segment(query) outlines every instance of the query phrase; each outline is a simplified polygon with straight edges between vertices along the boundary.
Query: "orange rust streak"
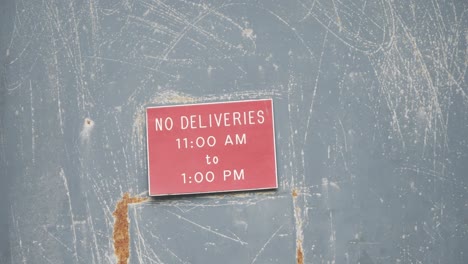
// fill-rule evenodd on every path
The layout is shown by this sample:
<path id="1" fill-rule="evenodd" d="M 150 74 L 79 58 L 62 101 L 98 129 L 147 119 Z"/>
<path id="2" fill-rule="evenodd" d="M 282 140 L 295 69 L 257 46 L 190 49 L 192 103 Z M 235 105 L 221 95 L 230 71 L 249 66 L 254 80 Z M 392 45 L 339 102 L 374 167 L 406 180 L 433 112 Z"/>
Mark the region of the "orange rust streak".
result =
<path id="1" fill-rule="evenodd" d="M 293 188 L 292 193 L 293 198 L 297 197 L 298 195 L 297 191 L 298 190 L 294 189 Z"/>
<path id="2" fill-rule="evenodd" d="M 130 238 L 129 231 L 128 208 L 128 204 L 139 203 L 143 202 L 147 200 L 147 198 L 134 197 L 130 197 L 129 193 L 125 193 L 120 201 L 117 203 L 115 211 L 113 213 L 114 219 L 115 217 L 113 236 L 115 253 L 118 259 L 118 264 L 127 264 L 130 252 L 129 247 Z"/>
<path id="3" fill-rule="evenodd" d="M 300 245 L 297 249 L 296 256 L 297 260 L 297 264 L 304 264 L 304 257 L 303 255 L 302 248 Z"/>

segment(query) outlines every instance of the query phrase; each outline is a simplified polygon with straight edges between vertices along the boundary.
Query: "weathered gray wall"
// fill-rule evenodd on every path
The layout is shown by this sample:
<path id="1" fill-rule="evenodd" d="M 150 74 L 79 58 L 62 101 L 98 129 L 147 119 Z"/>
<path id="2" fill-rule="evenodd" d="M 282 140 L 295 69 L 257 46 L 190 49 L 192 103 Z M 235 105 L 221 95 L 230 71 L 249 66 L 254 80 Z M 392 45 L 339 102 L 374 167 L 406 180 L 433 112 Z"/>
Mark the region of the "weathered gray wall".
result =
<path id="1" fill-rule="evenodd" d="M 416 0 L 188 1 L 125 0 L 41 1 L 4 0 L 0 2 L 0 209 L 0 263 L 116 263 L 113 246 L 113 210 L 125 192 L 144 197 L 147 189 L 144 109 L 147 105 L 261 98 L 274 98 L 278 168 L 280 187 L 274 192 L 189 196 L 151 201 L 129 206 L 131 246 L 130 263 L 328 263 L 468 263 L 468 2 L 461 0 Z"/>

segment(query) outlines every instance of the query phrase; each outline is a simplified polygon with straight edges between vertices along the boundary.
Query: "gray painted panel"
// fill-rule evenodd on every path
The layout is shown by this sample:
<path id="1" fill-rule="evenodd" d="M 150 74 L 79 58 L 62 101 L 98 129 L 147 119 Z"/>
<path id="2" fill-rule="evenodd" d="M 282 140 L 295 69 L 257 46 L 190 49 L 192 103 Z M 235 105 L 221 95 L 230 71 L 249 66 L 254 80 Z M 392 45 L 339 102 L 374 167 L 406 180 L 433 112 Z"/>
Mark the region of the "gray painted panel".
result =
<path id="1" fill-rule="evenodd" d="M 0 263 L 116 263 L 113 245 L 114 218 L 112 213 L 125 192 L 144 198 L 147 194 L 144 106 L 261 98 L 274 98 L 279 187 L 275 192 L 190 196 L 155 200 L 129 205 L 130 263 L 371 263 L 468 263 L 468 94 L 467 81 L 468 3 L 461 0 L 364 1 L 359 0 L 257 1 L 36 1 L 5 0 L 0 3 L 0 209 Z"/>

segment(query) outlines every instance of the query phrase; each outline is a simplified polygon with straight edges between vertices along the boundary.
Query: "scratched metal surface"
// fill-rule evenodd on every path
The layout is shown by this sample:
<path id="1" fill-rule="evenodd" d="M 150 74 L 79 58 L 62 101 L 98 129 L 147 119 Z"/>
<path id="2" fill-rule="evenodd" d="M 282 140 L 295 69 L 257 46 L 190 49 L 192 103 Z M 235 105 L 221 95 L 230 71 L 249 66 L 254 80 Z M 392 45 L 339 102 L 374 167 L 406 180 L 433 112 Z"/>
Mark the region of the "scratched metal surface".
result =
<path id="1" fill-rule="evenodd" d="M 112 239 L 114 220 L 112 213 L 124 192 L 144 197 L 147 191 L 144 110 L 146 105 L 263 98 L 274 98 L 278 168 L 280 187 L 274 192 L 188 196 L 129 205 L 130 263 L 468 263 L 468 85 L 467 80 L 468 2 L 461 0 L 402 0 L 200 1 L 109 1 L 105 0 L 65 1 L 52 0 L 36 1 L 5 0 L 0 2 L 0 206 L 0 263 L 116 263 Z"/>

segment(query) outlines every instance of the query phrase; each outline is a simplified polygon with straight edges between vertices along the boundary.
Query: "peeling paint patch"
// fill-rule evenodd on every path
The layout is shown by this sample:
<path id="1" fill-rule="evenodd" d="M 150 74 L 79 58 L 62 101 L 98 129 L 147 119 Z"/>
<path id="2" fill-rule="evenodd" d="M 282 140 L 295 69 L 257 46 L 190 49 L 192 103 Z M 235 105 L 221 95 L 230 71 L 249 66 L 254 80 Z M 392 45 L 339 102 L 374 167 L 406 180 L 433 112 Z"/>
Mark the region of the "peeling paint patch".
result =
<path id="1" fill-rule="evenodd" d="M 128 205 L 131 204 L 140 203 L 148 200 L 148 198 L 134 197 L 130 197 L 129 193 L 125 193 L 120 201 L 117 203 L 115 211 L 113 213 L 114 219 L 115 217 L 113 236 L 115 254 L 118 260 L 118 264 L 127 264 L 130 252 L 130 247 L 129 249 L 130 241 L 129 228 L 128 209 Z"/>
<path id="2" fill-rule="evenodd" d="M 83 123 L 82 129 L 80 133 L 81 143 L 84 144 L 88 143 L 90 139 L 90 136 L 95 124 L 93 120 L 89 118 L 85 118 L 84 122 Z"/>
<path id="3" fill-rule="evenodd" d="M 246 38 L 251 39 L 255 38 L 255 36 L 253 32 L 253 29 L 249 28 L 246 28 L 242 30 L 242 37 Z"/>

